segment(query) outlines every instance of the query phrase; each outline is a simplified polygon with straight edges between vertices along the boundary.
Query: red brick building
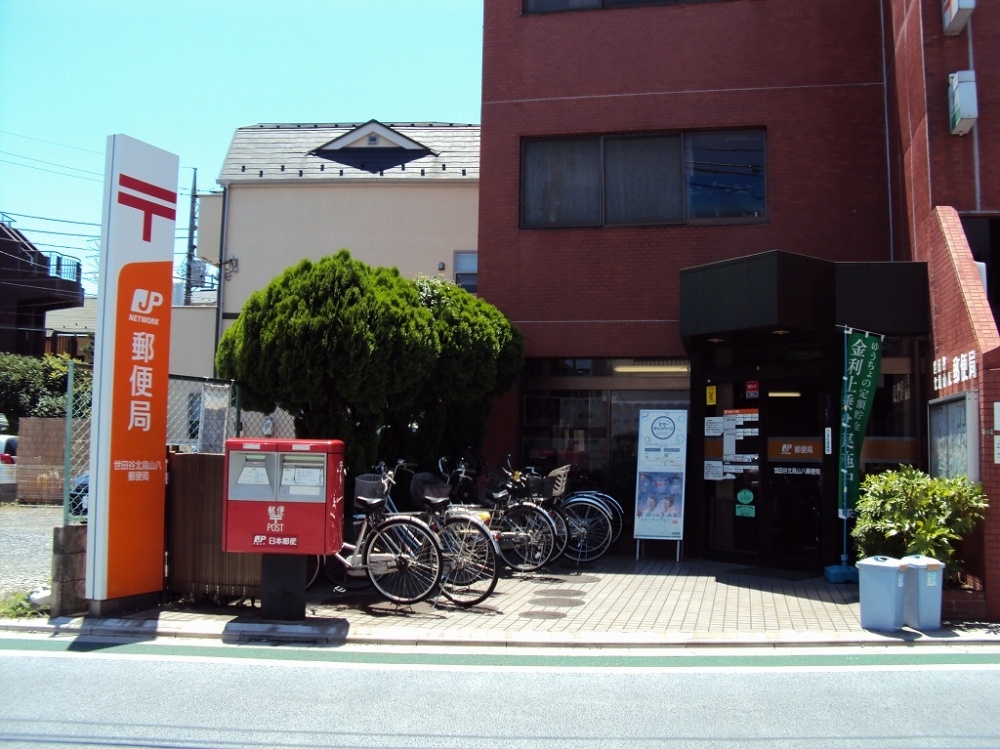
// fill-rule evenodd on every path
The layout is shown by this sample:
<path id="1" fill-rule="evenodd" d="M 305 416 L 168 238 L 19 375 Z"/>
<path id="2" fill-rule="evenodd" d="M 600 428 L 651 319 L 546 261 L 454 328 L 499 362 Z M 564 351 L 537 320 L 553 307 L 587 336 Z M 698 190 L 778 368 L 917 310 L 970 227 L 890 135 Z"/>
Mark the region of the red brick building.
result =
<path id="1" fill-rule="evenodd" d="M 496 408 L 488 453 L 512 453 L 520 464 L 572 461 L 630 505 L 636 493 L 637 413 L 643 409 L 683 409 L 689 413 L 684 523 L 685 553 L 757 564 L 818 569 L 841 560 L 843 523 L 838 516 L 838 450 L 845 328 L 885 335 L 882 365 L 860 469 L 911 463 L 940 474 L 964 465 L 1000 498 L 1000 467 L 994 457 L 994 407 L 1000 388 L 1000 344 L 991 303 L 1000 297 L 1000 85 L 1000 7 L 984 3 L 969 14 L 969 0 L 900 0 L 803 3 L 790 0 L 492 0 L 485 4 L 478 293 L 506 313 L 525 335 L 527 366 L 520 390 Z M 964 554 L 985 584 L 988 615 L 1000 620 L 1000 515 L 998 510 Z M 735 440 L 715 427 L 751 411 L 754 420 Z M 970 415 L 966 432 L 943 432 L 959 413 Z M 958 440 L 972 456 L 945 451 Z"/>

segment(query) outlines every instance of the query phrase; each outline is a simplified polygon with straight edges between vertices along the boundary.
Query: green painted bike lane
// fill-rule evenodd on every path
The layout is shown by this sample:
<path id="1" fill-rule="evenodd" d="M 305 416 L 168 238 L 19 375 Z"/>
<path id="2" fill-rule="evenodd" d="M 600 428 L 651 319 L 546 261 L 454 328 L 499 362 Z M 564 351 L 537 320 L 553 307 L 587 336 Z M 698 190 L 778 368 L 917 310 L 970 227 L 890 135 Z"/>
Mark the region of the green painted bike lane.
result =
<path id="1" fill-rule="evenodd" d="M 867 667 L 1000 667 L 1000 647 L 991 645 L 933 648 L 888 647 L 866 652 L 853 649 L 830 648 L 817 653 L 815 648 L 791 648 L 749 653 L 738 647 L 722 652 L 702 653 L 695 649 L 667 652 L 636 651 L 620 652 L 569 651 L 549 652 L 542 649 L 527 651 L 503 649 L 469 652 L 459 648 L 440 650 L 401 649 L 390 646 L 347 647 L 244 644 L 188 644 L 172 642 L 129 641 L 80 638 L 40 638 L 0 637 L 0 652 L 64 654 L 106 654 L 113 655 L 272 661 L 277 662 L 321 662 L 333 664 L 391 666 L 550 668 L 683 669 L 730 668 L 745 669 Z"/>

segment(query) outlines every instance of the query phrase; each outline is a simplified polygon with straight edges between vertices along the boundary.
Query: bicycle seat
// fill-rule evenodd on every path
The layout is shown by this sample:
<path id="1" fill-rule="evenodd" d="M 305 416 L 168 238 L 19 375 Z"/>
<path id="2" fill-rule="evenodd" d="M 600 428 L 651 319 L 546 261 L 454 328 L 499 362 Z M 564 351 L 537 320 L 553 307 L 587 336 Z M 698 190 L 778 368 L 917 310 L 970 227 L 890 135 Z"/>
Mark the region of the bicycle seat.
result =
<path id="1" fill-rule="evenodd" d="M 436 513 L 442 511 L 451 502 L 450 498 L 446 496 L 445 497 L 425 496 L 423 502 L 430 511 Z"/>
<path id="2" fill-rule="evenodd" d="M 360 496 L 356 498 L 356 505 L 367 515 L 380 511 L 384 508 L 388 501 L 388 497 L 380 497 L 372 498 Z"/>

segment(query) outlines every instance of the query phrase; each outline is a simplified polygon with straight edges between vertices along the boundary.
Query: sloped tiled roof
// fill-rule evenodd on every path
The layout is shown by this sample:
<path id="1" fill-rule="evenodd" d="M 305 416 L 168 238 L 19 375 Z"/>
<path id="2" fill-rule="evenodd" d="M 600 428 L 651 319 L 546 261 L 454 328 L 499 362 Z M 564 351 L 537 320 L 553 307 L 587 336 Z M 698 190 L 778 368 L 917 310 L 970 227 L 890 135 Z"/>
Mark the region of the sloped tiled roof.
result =
<path id="1" fill-rule="evenodd" d="M 289 124 L 259 124 L 236 129 L 218 182 L 223 185 L 238 183 L 357 180 L 448 180 L 473 181 L 479 179 L 480 129 L 479 125 L 442 123 L 377 123 Z M 425 150 L 382 148 L 355 148 L 321 151 L 326 146 L 354 131 L 374 124 L 398 133 L 404 139 L 422 145 Z M 372 159 L 363 158 L 371 153 Z"/>

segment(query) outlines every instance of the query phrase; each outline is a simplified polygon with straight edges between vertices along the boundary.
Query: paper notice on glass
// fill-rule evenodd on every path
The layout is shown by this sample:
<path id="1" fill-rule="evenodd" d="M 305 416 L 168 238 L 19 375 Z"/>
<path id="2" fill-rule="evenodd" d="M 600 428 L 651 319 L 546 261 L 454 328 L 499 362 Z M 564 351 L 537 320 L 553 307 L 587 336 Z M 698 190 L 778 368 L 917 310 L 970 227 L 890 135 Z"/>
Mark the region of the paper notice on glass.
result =
<path id="1" fill-rule="evenodd" d="M 711 481 L 721 481 L 725 479 L 724 465 L 722 461 L 704 461 L 704 479 Z"/>
<path id="2" fill-rule="evenodd" d="M 715 437 L 722 436 L 724 432 L 724 425 L 725 421 L 724 417 L 705 417 L 704 434 L 705 437 Z"/>

